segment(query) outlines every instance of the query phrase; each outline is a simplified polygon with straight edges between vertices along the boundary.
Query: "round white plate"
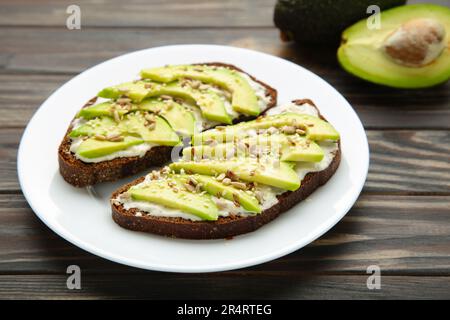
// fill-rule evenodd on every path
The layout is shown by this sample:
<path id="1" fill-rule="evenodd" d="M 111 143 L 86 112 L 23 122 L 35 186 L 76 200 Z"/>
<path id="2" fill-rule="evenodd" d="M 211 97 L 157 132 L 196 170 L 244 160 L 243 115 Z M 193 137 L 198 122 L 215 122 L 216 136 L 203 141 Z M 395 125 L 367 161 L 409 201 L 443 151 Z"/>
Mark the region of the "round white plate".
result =
<path id="1" fill-rule="evenodd" d="M 342 218 L 355 202 L 364 184 L 368 172 L 369 154 L 367 139 L 362 125 L 357 115 L 345 99 L 329 84 L 311 72 L 295 64 L 271 55 L 240 48 L 209 45 L 177 45 L 147 49 L 127 54 L 107 61 L 89 69 L 69 81 L 57 90 L 42 104 L 29 123 L 22 138 L 18 155 L 18 173 L 23 192 L 33 210 L 45 224 L 62 237 L 79 247 L 104 258 L 120 263 L 145 269 L 176 272 L 207 272 L 228 270 L 255 265 L 283 256 L 305 246 L 326 232 Z M 337 129 L 341 135 L 343 156 L 339 169 L 326 185 L 320 188 L 307 199 L 257 231 L 227 240 L 211 240 L 205 241 L 174 239 L 148 234 L 129 231 L 118 226 L 112 221 L 108 198 L 113 190 L 136 177 L 130 177 L 114 183 L 100 184 L 91 189 L 78 189 L 65 182 L 58 172 L 57 149 L 72 118 L 82 105 L 104 87 L 134 79 L 142 68 L 174 64 L 206 62 L 219 61 L 234 64 L 277 89 L 279 105 L 297 98 L 310 98 L 316 103 L 322 113 Z"/>

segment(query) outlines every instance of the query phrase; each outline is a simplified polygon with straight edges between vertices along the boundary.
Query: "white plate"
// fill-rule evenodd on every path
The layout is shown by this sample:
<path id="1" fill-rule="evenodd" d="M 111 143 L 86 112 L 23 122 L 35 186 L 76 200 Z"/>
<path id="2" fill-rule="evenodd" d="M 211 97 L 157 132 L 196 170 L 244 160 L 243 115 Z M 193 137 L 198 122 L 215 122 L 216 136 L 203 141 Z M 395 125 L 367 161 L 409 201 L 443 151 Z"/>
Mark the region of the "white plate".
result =
<path id="1" fill-rule="evenodd" d="M 20 183 L 24 194 L 33 210 L 45 224 L 62 237 L 79 247 L 104 258 L 120 263 L 145 269 L 178 272 L 205 272 L 229 270 L 259 264 L 285 255 L 301 248 L 325 233 L 342 218 L 355 202 L 362 188 L 367 175 L 369 156 L 367 139 L 361 122 L 347 101 L 331 86 L 313 73 L 295 64 L 273 56 L 241 48 L 207 45 L 182 45 L 152 48 L 123 55 L 100 64 L 78 75 L 54 92 L 42 105 L 32 118 L 23 135 L 18 154 L 18 168 Z M 113 190 L 135 177 L 131 177 L 114 183 L 102 184 L 90 189 L 77 189 L 66 183 L 58 173 L 57 149 L 70 121 L 82 105 L 104 87 L 136 78 L 141 68 L 173 64 L 218 61 L 234 64 L 277 89 L 279 105 L 297 98 L 310 98 L 316 103 L 322 113 L 341 133 L 343 157 L 339 169 L 328 183 L 315 192 L 307 199 L 257 231 L 228 240 L 215 240 L 201 241 L 172 239 L 154 235 L 129 231 L 116 225 L 111 218 L 108 198 Z"/>

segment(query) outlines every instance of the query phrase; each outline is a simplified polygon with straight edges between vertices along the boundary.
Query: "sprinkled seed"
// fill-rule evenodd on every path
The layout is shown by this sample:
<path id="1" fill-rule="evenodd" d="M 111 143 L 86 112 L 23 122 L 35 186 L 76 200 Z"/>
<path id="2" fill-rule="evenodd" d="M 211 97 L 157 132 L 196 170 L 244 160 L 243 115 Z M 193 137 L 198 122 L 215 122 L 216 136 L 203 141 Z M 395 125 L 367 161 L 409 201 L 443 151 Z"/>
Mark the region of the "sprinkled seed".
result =
<path id="1" fill-rule="evenodd" d="M 160 95 L 160 99 L 161 98 L 164 100 L 172 100 L 172 97 L 168 95 Z"/>
<path id="2" fill-rule="evenodd" d="M 230 170 L 227 170 L 226 175 L 226 176 L 232 180 L 236 180 L 237 178 L 236 174 Z"/>
<path id="3" fill-rule="evenodd" d="M 116 102 L 120 104 L 127 104 L 131 102 L 131 99 L 129 98 L 118 98 Z"/>
<path id="4" fill-rule="evenodd" d="M 240 207 L 239 198 L 237 194 L 233 193 L 233 202 L 236 207 Z"/>
<path id="5" fill-rule="evenodd" d="M 296 129 L 296 133 L 302 135 L 306 134 L 306 132 L 304 130 L 300 129 Z"/>
<path id="6" fill-rule="evenodd" d="M 199 183 L 195 186 L 195 188 L 196 192 L 200 192 L 203 186 L 203 184 Z"/>
<path id="7" fill-rule="evenodd" d="M 103 135 L 99 134 L 95 134 L 97 135 L 94 135 L 94 139 L 101 141 L 104 141 L 108 139 Z"/>
<path id="8" fill-rule="evenodd" d="M 250 176 L 254 176 L 255 175 L 255 171 L 253 170 L 250 171 Z"/>
<path id="9" fill-rule="evenodd" d="M 281 132 L 285 134 L 292 134 L 296 132 L 296 128 L 292 126 L 284 126 L 281 128 Z"/>
<path id="10" fill-rule="evenodd" d="M 142 213 L 140 212 L 138 212 L 134 215 L 137 217 L 142 217 Z"/>
<path id="11" fill-rule="evenodd" d="M 191 192 L 195 192 L 196 190 L 196 188 L 190 184 L 186 183 L 185 182 L 184 186 L 187 190 Z"/>
<path id="12" fill-rule="evenodd" d="M 219 174 L 216 178 L 217 181 L 221 181 L 224 180 L 225 176 L 226 177 L 224 173 L 220 173 L 222 174 Z"/>
<path id="13" fill-rule="evenodd" d="M 174 188 L 171 189 L 176 193 L 180 192 L 179 191 L 179 189 L 174 187 Z"/>
<path id="14" fill-rule="evenodd" d="M 189 183 L 190 183 L 195 186 L 198 185 L 198 181 L 193 177 L 189 177 Z"/>
<path id="15" fill-rule="evenodd" d="M 245 190 L 247 189 L 247 185 L 245 183 L 239 182 L 231 182 L 231 185 L 236 188 L 238 189 Z"/>
<path id="16" fill-rule="evenodd" d="M 144 86 L 145 89 L 151 89 L 153 85 L 150 83 L 145 83 Z"/>
<path id="17" fill-rule="evenodd" d="M 117 109 L 116 108 L 113 112 L 113 116 L 115 121 L 118 122 L 122 121 L 121 120 L 120 114 L 119 113 Z"/>
<path id="18" fill-rule="evenodd" d="M 222 181 L 223 184 L 226 185 L 230 185 L 231 183 L 231 179 L 227 178 L 224 178 Z"/>

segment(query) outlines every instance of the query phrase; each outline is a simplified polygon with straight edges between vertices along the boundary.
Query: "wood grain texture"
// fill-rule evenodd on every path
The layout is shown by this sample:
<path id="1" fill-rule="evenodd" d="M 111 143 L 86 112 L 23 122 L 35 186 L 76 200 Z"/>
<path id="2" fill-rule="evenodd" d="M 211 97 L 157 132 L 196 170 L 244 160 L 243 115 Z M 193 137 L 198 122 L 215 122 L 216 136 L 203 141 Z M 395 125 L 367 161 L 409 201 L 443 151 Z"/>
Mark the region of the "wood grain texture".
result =
<path id="1" fill-rule="evenodd" d="M 22 275 L 18 283 L 17 276 L 5 275 L 0 275 L 0 299 L 117 299 L 219 299 L 398 299 L 450 299 L 450 277 L 421 277 L 399 276 L 381 276 L 381 290 L 370 290 L 366 288 L 367 275 L 361 276 L 342 276 L 338 275 L 316 276 L 293 276 L 289 274 L 279 274 L 262 278 L 257 275 L 246 275 L 242 277 L 237 277 L 233 275 L 200 275 L 196 276 L 186 275 L 149 273 L 144 275 L 123 275 L 119 277 L 112 277 L 108 275 L 82 276 L 81 290 L 67 290 L 66 285 L 66 275 Z"/>
<path id="2" fill-rule="evenodd" d="M 227 272 L 236 276 L 289 274 L 293 276 L 304 274 L 364 274 L 369 265 L 379 265 L 384 275 L 429 275 L 450 276 L 450 252 L 447 247 L 450 240 L 450 196 L 433 196 L 423 197 L 363 195 L 344 219 L 323 237 L 304 248 L 283 258 L 256 267 Z M 89 254 L 61 239 L 41 223 L 28 207 L 22 195 L 0 194 L 0 273 L 22 274 L 27 273 L 37 274 L 42 273 L 62 274 L 70 263 L 79 265 L 85 274 L 96 274 L 107 273 L 124 275 L 132 273 L 147 274 L 148 272 L 112 263 Z M 238 237 L 230 241 L 239 241 Z"/>
<path id="3" fill-rule="evenodd" d="M 450 176 L 450 131 L 433 130 L 428 131 L 393 130 L 375 131 L 367 131 L 370 146 L 371 162 L 368 179 L 363 190 L 367 192 L 387 194 L 391 192 L 399 194 L 420 193 L 450 194 L 450 186 L 449 182 Z M 18 145 L 22 132 L 21 128 L 0 129 L 0 171 L 2 175 L 0 182 L 0 191 L 19 190 L 16 169 L 16 157 Z"/>
<path id="4" fill-rule="evenodd" d="M 52 0 L 37 1 L 29 0 L 2 0 L 0 15 L 1 25 L 28 26 L 58 26 L 65 27 L 67 18 L 66 9 L 69 5 L 75 4 L 79 6 L 81 11 L 82 26 L 123 27 L 137 26 L 141 27 L 184 26 L 208 27 L 235 26 L 273 26 L 272 17 L 275 0 L 229 0 L 225 1 L 217 0 L 136 0 L 129 1 L 113 0 L 94 1 L 84 0 L 73 1 L 69 0 L 56 1 Z"/>

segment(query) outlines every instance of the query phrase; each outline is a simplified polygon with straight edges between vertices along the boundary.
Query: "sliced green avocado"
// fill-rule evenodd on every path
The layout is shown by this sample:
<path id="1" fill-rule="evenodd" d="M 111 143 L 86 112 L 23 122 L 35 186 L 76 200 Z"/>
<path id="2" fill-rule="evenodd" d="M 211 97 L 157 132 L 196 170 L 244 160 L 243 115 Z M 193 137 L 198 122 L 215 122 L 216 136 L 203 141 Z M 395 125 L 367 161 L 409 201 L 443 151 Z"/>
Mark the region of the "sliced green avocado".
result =
<path id="1" fill-rule="evenodd" d="M 198 80 L 205 83 L 217 85 L 226 90 L 232 93 L 232 106 L 235 111 L 245 114 L 255 116 L 260 115 L 260 109 L 256 95 L 254 91 L 246 79 L 234 70 L 223 67 L 214 67 L 203 65 L 180 65 L 176 66 L 170 66 L 157 68 L 145 69 L 141 71 L 141 77 L 160 82 L 171 82 L 183 78 L 188 78 Z"/>
<path id="2" fill-rule="evenodd" d="M 139 81 L 131 82 L 123 83 L 118 85 L 105 88 L 96 95 L 99 97 L 110 99 L 117 99 L 123 96 L 127 96 L 135 102 L 139 102 L 143 100 L 147 96 L 149 89 L 145 87 L 145 82 Z"/>
<path id="3" fill-rule="evenodd" d="M 82 117 L 86 119 L 91 119 L 96 117 L 109 116 L 113 116 L 113 106 L 115 106 L 115 103 L 111 101 L 107 101 L 105 102 L 100 103 L 90 106 L 86 107 L 80 110 L 78 114 L 78 117 Z M 121 117 L 122 116 L 130 111 L 134 110 L 136 109 L 126 110 L 122 108 L 116 108 L 116 109 Z"/>
<path id="4" fill-rule="evenodd" d="M 207 175 L 213 175 L 223 173 L 230 171 L 234 173 L 237 177 L 244 181 L 252 182 L 256 182 L 267 185 L 281 188 L 287 190 L 294 191 L 300 187 L 300 179 L 290 164 L 283 162 L 278 162 L 275 165 L 271 164 L 262 163 L 252 159 L 239 159 L 235 160 L 218 161 L 214 160 L 203 160 L 198 162 L 192 161 L 181 161 L 170 164 L 170 168 L 177 171 L 183 169 L 195 173 Z"/>
<path id="5" fill-rule="evenodd" d="M 130 188 L 129 192 L 134 200 L 153 202 L 170 208 L 178 209 L 194 215 L 204 220 L 211 220 L 213 221 L 218 219 L 218 208 L 212 200 L 209 194 L 192 193 L 173 186 L 169 186 L 169 180 L 154 180 L 149 182 L 149 184 L 144 187 L 134 187 Z"/>
<path id="6" fill-rule="evenodd" d="M 107 116 L 102 116 L 104 117 L 96 118 L 92 119 L 81 125 L 70 132 L 69 136 L 73 138 L 83 136 L 105 135 L 111 134 L 122 133 L 122 130 L 118 126 L 116 122 L 111 118 Z"/>
<path id="7" fill-rule="evenodd" d="M 450 77 L 450 53 L 449 49 L 450 37 L 450 8 L 432 4 L 414 4 L 383 11 L 380 16 L 381 22 L 379 29 L 368 29 L 366 19 L 360 21 L 345 30 L 342 35 L 342 42 L 337 53 L 338 59 L 342 67 L 350 73 L 368 81 L 389 86 L 403 88 L 418 88 L 432 86 L 447 81 Z M 432 61 L 426 61 L 422 64 L 411 65 L 414 59 L 430 57 L 434 56 Z M 442 39 L 429 47 L 426 43 L 430 39 Z M 427 27 L 425 21 L 431 22 L 435 27 Z M 411 29 L 411 33 L 404 32 Z"/>
<path id="8" fill-rule="evenodd" d="M 167 120 L 171 126 L 175 131 L 180 133 L 185 136 L 192 136 L 195 132 L 195 119 L 193 113 L 186 108 L 179 104 L 171 100 L 167 101 L 162 101 L 156 98 L 150 98 L 144 100 L 136 106 L 139 110 L 143 110 L 150 111 L 156 113 Z"/>
<path id="9" fill-rule="evenodd" d="M 202 189 L 212 195 L 222 197 L 228 200 L 233 201 L 237 200 L 242 207 L 248 211 L 260 213 L 262 210 L 257 199 L 253 196 L 247 193 L 243 190 L 237 189 L 230 185 L 225 185 L 214 178 L 210 176 L 195 174 L 197 175 L 180 175 L 180 178 L 187 182 L 189 178 L 193 178 L 200 184 L 202 184 Z"/>
<path id="10" fill-rule="evenodd" d="M 165 95 L 180 97 L 196 104 L 201 110 L 204 117 L 209 120 L 216 121 L 227 124 L 231 124 L 232 120 L 230 116 L 227 112 L 224 103 L 219 95 L 211 90 L 205 92 L 201 92 L 187 87 L 183 87 L 180 83 L 176 82 L 168 84 L 160 84 L 141 81 L 126 83 L 104 89 L 97 94 L 100 97 L 112 99 L 116 99 L 123 95 L 127 96 L 137 103 L 141 102 L 144 98 L 151 97 L 155 97 Z"/>
<path id="11" fill-rule="evenodd" d="M 239 139 L 239 142 L 224 143 L 213 146 L 209 145 L 199 145 L 183 149 L 183 158 L 187 160 L 196 159 L 206 159 L 210 158 L 217 159 L 229 159 L 233 157 L 245 157 L 250 155 L 254 149 L 258 149 L 263 150 L 267 154 L 276 156 L 281 155 L 280 160 L 285 161 L 297 161 L 318 162 L 323 159 L 324 153 L 320 146 L 308 139 L 297 134 L 289 136 L 281 134 L 273 135 L 259 135 L 255 137 L 250 137 Z"/>
<path id="12" fill-rule="evenodd" d="M 107 141 L 103 141 L 97 140 L 93 138 L 89 138 L 85 140 L 80 144 L 76 150 L 76 154 L 82 157 L 91 159 L 108 155 L 112 153 L 126 149 L 132 146 L 140 144 L 144 142 L 143 140 L 132 136 L 126 136 L 123 141 L 115 142 Z"/>
<path id="13" fill-rule="evenodd" d="M 324 140 L 339 140 L 339 134 L 331 124 L 317 117 L 305 114 L 289 113 L 283 113 L 281 114 L 261 117 L 253 121 L 245 122 L 232 126 L 218 128 L 209 130 L 193 136 L 193 144 L 200 144 L 209 140 L 214 140 L 221 142 L 233 141 L 235 137 L 242 138 L 248 136 L 250 130 L 267 129 L 271 127 L 280 128 L 287 126 L 292 126 L 302 128 L 306 133 L 306 137 L 311 140 L 319 141 Z"/>
<path id="14" fill-rule="evenodd" d="M 150 113 L 134 112 L 126 115 L 119 125 L 123 131 L 129 134 L 140 136 L 144 141 L 157 144 L 159 145 L 172 146 L 179 144 L 180 140 L 179 136 L 175 132 L 167 122 L 167 121 L 160 117 Z M 144 125 L 148 121 L 149 125 Z"/>

